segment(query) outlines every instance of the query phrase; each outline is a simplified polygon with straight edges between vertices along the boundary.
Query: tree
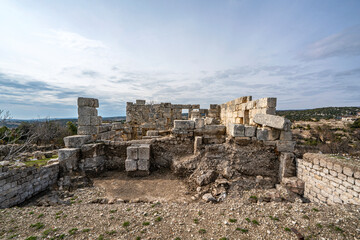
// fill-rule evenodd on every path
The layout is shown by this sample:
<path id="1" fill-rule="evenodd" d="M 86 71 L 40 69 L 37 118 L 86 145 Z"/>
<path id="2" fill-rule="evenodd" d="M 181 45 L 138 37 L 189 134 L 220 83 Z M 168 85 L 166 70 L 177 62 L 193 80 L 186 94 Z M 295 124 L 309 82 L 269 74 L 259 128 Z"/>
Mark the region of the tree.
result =
<path id="1" fill-rule="evenodd" d="M 69 121 L 66 123 L 68 129 L 71 133 L 72 135 L 76 135 L 77 133 L 77 127 L 73 122 Z"/>
<path id="2" fill-rule="evenodd" d="M 5 126 L 7 122 L 11 119 L 9 111 L 0 110 L 0 123 L 1 129 L 0 140 L 2 144 L 6 144 L 8 148 L 5 155 L 0 157 L 3 160 L 12 160 L 19 156 L 19 154 L 25 151 L 30 147 L 37 137 L 36 133 L 30 131 L 26 131 L 22 128 L 11 129 Z"/>

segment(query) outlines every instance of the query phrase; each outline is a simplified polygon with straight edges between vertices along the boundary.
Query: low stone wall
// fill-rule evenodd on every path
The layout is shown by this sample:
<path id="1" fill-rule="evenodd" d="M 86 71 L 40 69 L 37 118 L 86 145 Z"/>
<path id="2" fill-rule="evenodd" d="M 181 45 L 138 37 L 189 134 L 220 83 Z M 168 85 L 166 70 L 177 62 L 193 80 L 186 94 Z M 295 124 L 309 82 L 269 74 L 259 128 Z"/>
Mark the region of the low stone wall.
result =
<path id="1" fill-rule="evenodd" d="M 56 182 L 58 178 L 59 168 L 59 164 L 56 163 L 54 164 L 38 168 L 36 167 L 30 167 L 14 169 L 10 169 L 6 167 L 0 168 L 0 208 L 5 208 L 14 206 L 21 203 L 39 193 L 45 190 L 50 186 Z"/>
<path id="2" fill-rule="evenodd" d="M 344 159 L 323 154 L 305 153 L 302 159 L 297 159 L 297 176 L 304 181 L 305 184 L 304 197 L 308 198 L 310 201 L 331 204 L 353 204 L 360 205 L 360 167 L 359 162 L 355 162 L 355 160 Z"/>

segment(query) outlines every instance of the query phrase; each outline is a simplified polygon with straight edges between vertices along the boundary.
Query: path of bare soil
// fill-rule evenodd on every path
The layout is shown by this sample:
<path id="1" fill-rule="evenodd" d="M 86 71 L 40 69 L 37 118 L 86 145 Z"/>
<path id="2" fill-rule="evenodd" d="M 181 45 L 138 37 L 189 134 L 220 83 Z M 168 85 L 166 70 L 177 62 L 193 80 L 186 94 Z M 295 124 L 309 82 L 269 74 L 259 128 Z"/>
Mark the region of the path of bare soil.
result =
<path id="1" fill-rule="evenodd" d="M 107 199 L 121 199 L 127 202 L 134 200 L 138 200 L 146 202 L 152 202 L 156 201 L 163 202 L 181 202 L 190 201 L 190 196 L 187 190 L 187 188 L 184 182 L 176 177 L 169 171 L 158 171 L 152 172 L 152 174 L 146 177 L 128 177 L 125 172 L 113 171 L 109 171 L 97 178 L 93 178 L 94 186 L 105 189 Z"/>

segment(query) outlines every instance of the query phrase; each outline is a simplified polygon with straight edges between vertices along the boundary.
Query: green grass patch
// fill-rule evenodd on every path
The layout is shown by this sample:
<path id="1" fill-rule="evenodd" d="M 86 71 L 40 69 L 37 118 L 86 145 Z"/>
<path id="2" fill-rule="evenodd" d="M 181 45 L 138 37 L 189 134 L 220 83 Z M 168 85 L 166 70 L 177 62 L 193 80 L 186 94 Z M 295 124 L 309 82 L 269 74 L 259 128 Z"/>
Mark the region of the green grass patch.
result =
<path id="1" fill-rule="evenodd" d="M 111 235 L 113 235 L 117 233 L 117 231 L 113 230 L 109 231 L 106 231 L 106 234 Z"/>
<path id="2" fill-rule="evenodd" d="M 38 222 L 34 224 L 31 224 L 30 227 L 33 228 L 40 229 L 44 228 L 45 225 L 43 223 L 39 222 Z"/>
<path id="3" fill-rule="evenodd" d="M 252 219 L 252 223 L 256 225 L 259 225 L 259 222 L 258 221 L 254 219 L 253 221 Z"/>
<path id="4" fill-rule="evenodd" d="M 206 232 L 206 230 L 204 229 L 199 229 L 199 233 L 201 234 L 205 234 Z"/>
<path id="5" fill-rule="evenodd" d="M 248 229 L 238 228 L 236 228 L 236 231 L 240 231 L 244 233 L 247 233 L 248 231 Z"/>
<path id="6" fill-rule="evenodd" d="M 24 162 L 25 165 L 29 167 L 34 166 L 40 167 L 43 166 L 47 165 L 47 163 L 49 160 L 59 158 L 57 157 L 59 156 L 55 155 L 50 158 L 48 158 L 36 160 Z"/>
<path id="7" fill-rule="evenodd" d="M 37 240 L 37 237 L 35 236 L 31 236 L 25 239 L 26 240 Z"/>
<path id="8" fill-rule="evenodd" d="M 237 219 L 229 219 L 230 224 L 231 223 L 233 223 L 237 222 Z"/>
<path id="9" fill-rule="evenodd" d="M 271 216 L 269 216 L 270 219 L 275 221 L 279 221 L 279 218 Z"/>
<path id="10" fill-rule="evenodd" d="M 162 221 L 162 217 L 158 216 L 160 217 L 155 218 L 155 221 L 158 222 Z"/>
<path id="11" fill-rule="evenodd" d="M 128 221 L 125 222 L 121 225 L 124 227 L 128 227 L 130 224 L 130 222 Z"/>
<path id="12" fill-rule="evenodd" d="M 150 225 L 150 222 L 143 222 L 142 224 L 143 226 L 147 226 Z"/>
<path id="13" fill-rule="evenodd" d="M 68 232 L 70 235 L 74 235 L 78 230 L 77 228 L 73 228 L 68 231 Z"/>
<path id="14" fill-rule="evenodd" d="M 85 233 L 90 231 L 90 229 L 83 229 L 82 232 Z"/>
<path id="15" fill-rule="evenodd" d="M 193 220 L 195 224 L 198 224 L 199 222 L 199 218 L 198 220 L 197 218 Z"/>

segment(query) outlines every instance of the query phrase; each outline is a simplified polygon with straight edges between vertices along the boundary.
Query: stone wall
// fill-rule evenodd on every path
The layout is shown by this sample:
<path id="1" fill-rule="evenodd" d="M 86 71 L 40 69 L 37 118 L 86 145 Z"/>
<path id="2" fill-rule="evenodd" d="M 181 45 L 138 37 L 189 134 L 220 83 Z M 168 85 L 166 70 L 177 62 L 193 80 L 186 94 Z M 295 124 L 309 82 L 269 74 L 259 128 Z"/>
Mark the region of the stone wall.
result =
<path id="1" fill-rule="evenodd" d="M 297 176 L 304 181 L 305 184 L 304 197 L 308 198 L 310 201 L 331 204 L 353 204 L 360 205 L 360 169 L 359 162 L 355 160 L 345 159 L 333 156 L 323 154 L 305 153 L 302 159 L 297 159 Z"/>
<path id="2" fill-rule="evenodd" d="M 276 111 L 276 98 L 263 98 L 256 100 L 252 101 L 252 96 L 243 96 L 245 97 L 240 97 L 226 103 L 220 105 L 221 110 L 220 115 L 221 120 L 222 124 L 227 126 L 230 124 L 253 124 L 253 119 L 256 114 L 266 114 L 275 115 Z"/>
<path id="3" fill-rule="evenodd" d="M 59 164 L 55 163 L 55 164 L 37 168 L 38 167 L 30 167 L 10 169 L 6 167 L 0 167 L 0 208 L 5 208 L 17 205 L 39 193 L 47 189 L 48 187 L 57 182 L 59 170 Z"/>
<path id="4" fill-rule="evenodd" d="M 151 104 L 146 104 L 145 100 L 136 100 L 136 103 L 128 102 L 126 109 L 126 122 L 135 125 L 139 125 L 146 124 L 150 126 L 154 129 L 160 130 L 164 130 L 169 129 L 173 127 L 173 120 L 182 120 L 182 110 L 187 109 L 190 116 L 193 110 L 196 109 L 200 110 L 200 104 L 173 104 L 169 103 Z"/>

